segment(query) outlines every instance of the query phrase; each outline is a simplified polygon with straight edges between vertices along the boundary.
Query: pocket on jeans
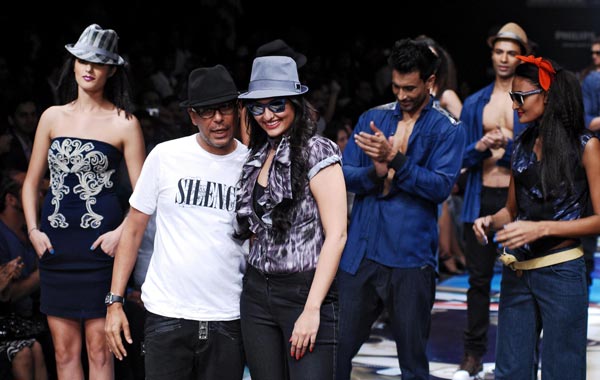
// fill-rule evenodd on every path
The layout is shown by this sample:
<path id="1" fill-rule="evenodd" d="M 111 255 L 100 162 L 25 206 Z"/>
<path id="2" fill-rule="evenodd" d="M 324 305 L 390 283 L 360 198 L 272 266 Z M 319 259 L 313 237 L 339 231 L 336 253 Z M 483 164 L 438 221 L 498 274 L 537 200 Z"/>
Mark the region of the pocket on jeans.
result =
<path id="1" fill-rule="evenodd" d="M 297 290 L 297 294 L 302 300 L 303 305 L 308 297 L 313 280 L 315 272 L 315 270 L 311 270 L 303 272 L 299 272 L 295 275 L 296 279 L 294 280 L 295 284 L 294 284 Z"/>
<path id="2" fill-rule="evenodd" d="M 323 302 L 323 304 L 332 303 L 337 303 L 338 299 L 338 297 L 337 278 L 334 278 L 334 279 L 326 296 Z"/>
<path id="3" fill-rule="evenodd" d="M 149 313 L 146 318 L 145 326 L 144 331 L 145 338 L 149 338 L 164 333 L 176 330 L 181 328 L 181 320 L 173 318 L 165 317 Z"/>
<path id="4" fill-rule="evenodd" d="M 228 321 L 222 321 L 208 322 L 214 325 L 214 329 L 221 334 L 226 337 L 232 340 L 241 340 L 241 326 L 239 318 L 238 320 Z"/>
<path id="5" fill-rule="evenodd" d="M 584 277 L 585 269 L 585 265 L 582 258 L 577 259 L 553 265 L 550 267 L 553 273 L 564 279 L 580 281 Z"/>

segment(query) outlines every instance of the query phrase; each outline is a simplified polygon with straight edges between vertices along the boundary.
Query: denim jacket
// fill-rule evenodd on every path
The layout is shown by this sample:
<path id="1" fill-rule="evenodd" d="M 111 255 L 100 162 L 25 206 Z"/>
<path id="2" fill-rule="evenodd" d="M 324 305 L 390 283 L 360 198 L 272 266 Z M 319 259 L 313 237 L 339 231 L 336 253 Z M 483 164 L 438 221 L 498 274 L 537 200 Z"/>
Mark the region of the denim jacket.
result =
<path id="1" fill-rule="evenodd" d="M 462 166 L 468 170 L 464 199 L 461 216 L 461 220 L 467 223 L 471 223 L 480 216 L 480 196 L 483 182 L 482 175 L 483 161 L 492 155 L 490 150 L 480 152 L 475 149 L 475 145 L 483 137 L 483 109 L 489 102 L 494 85 L 494 81 L 491 84 L 466 98 L 462 110 L 460 118 L 466 133 L 466 142 Z M 504 155 L 496 164 L 510 169 L 510 160 L 513 149 L 513 140 L 509 139 Z M 517 112 L 514 112 L 513 129 L 513 136 L 516 137 L 525 129 L 526 125 L 519 123 Z"/>
<path id="2" fill-rule="evenodd" d="M 382 195 L 383 181 L 376 177 L 372 160 L 350 139 L 343 156 L 343 169 L 347 190 L 356 194 L 353 206 L 347 242 L 341 260 L 340 268 L 353 275 L 363 259 L 367 258 L 390 267 L 411 268 L 429 265 L 435 267 L 438 241 L 437 222 L 437 205 L 447 198 L 460 171 L 464 141 L 464 132 L 460 123 L 443 110 L 433 106 L 431 98 L 416 122 L 408 143 L 406 155 L 399 153 L 390 165 L 395 171 L 391 189 L 388 195 Z M 372 133 L 368 124 L 372 121 L 388 137 L 396 132 L 398 122 L 403 118 L 397 101 L 371 109 L 361 115 L 353 133 L 365 132 Z"/>

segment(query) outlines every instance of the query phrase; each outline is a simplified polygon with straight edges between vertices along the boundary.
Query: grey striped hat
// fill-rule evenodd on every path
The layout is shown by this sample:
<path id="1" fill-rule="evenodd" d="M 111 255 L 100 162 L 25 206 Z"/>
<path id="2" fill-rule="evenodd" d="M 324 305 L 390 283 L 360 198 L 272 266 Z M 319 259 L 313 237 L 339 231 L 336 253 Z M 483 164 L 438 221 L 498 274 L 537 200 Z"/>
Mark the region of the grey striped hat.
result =
<path id="1" fill-rule="evenodd" d="M 89 62 L 113 65 L 124 65 L 125 61 L 117 52 L 118 35 L 113 29 L 102 29 L 98 24 L 93 24 L 86 27 L 76 44 L 66 44 L 65 47 L 71 54 L 80 59 Z"/>

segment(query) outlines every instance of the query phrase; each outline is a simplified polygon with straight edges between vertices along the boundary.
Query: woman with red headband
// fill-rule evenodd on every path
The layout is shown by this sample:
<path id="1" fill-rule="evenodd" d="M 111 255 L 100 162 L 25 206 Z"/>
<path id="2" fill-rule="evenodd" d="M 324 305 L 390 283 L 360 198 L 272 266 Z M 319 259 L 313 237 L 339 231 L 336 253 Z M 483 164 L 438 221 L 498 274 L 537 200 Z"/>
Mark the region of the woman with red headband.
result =
<path id="1" fill-rule="evenodd" d="M 600 146 L 600 141 L 585 128 L 581 90 L 576 76 L 544 58 L 517 56 L 524 63 L 518 66 L 509 94 L 520 121 L 529 125 L 515 141 L 508 199 L 505 207 L 496 213 L 475 220 L 473 228 L 480 242 L 488 245 L 487 232 L 496 231 L 493 240 L 504 252 L 499 259 L 505 264 L 502 275 L 498 325 L 495 380 L 517 379 L 530 380 L 536 379 L 536 356 L 539 348 L 543 379 L 586 380 L 587 313 L 588 301 L 584 259 L 579 237 L 600 233 Z M 586 214 L 584 209 L 590 196 L 593 212 Z M 543 329 L 543 345 L 538 346 Z"/>

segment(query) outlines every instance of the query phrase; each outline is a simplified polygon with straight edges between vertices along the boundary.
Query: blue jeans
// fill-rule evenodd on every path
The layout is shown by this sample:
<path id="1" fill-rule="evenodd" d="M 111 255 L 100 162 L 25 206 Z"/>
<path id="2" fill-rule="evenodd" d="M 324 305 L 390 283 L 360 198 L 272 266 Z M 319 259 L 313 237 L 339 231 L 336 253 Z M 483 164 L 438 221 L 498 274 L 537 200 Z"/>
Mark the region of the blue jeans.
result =
<path id="1" fill-rule="evenodd" d="M 543 339 L 540 349 L 541 356 L 542 380 L 586 380 L 586 359 L 588 300 L 584 258 L 579 258 L 570 261 L 547 267 L 522 272 L 521 277 L 514 271 L 507 267 L 503 268 L 498 319 L 495 380 L 536 380 L 536 355 L 542 329 Z"/>
<path id="2" fill-rule="evenodd" d="M 352 367 L 352 359 L 357 353 L 364 342 L 369 338 L 372 325 L 385 306 L 388 312 L 392 331 L 396 345 L 399 364 L 402 372 L 402 380 L 429 380 L 429 363 L 426 353 L 426 348 L 430 330 L 431 312 L 435 297 L 435 271 L 433 267 L 427 266 L 420 268 L 393 268 L 384 266 L 365 258 L 360 265 L 356 274 L 352 275 L 343 271 L 338 272 L 338 287 L 340 296 L 340 317 L 339 328 L 340 332 L 336 380 L 349 380 Z"/>
<path id="3" fill-rule="evenodd" d="M 241 324 L 247 358 L 247 362 L 252 380 L 284 380 L 288 379 L 325 380 L 334 378 L 337 332 L 338 303 L 336 286 L 334 281 L 321 307 L 320 322 L 313 353 L 308 351 L 298 361 L 290 355 L 291 345 L 289 341 L 296 321 L 303 311 L 314 275 L 314 271 L 280 275 L 263 274 L 249 264 L 246 271 L 241 299 Z"/>
<path id="4" fill-rule="evenodd" d="M 242 380 L 245 362 L 240 327 L 240 320 L 226 321 L 214 321 L 204 322 L 166 317 L 147 312 L 144 331 L 145 372 L 147 380 L 168 380 L 172 379 L 187 380 L 221 379 L 226 380 Z"/>

